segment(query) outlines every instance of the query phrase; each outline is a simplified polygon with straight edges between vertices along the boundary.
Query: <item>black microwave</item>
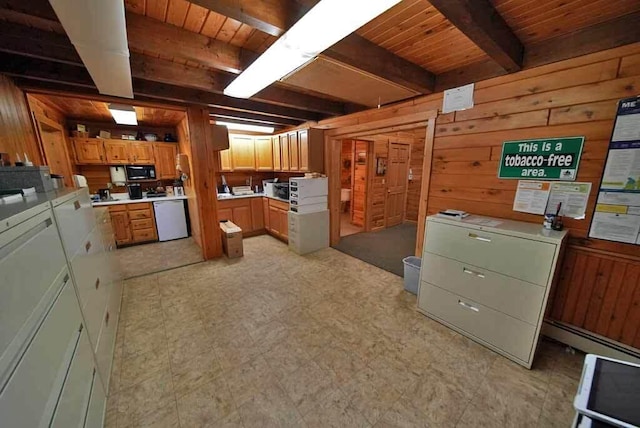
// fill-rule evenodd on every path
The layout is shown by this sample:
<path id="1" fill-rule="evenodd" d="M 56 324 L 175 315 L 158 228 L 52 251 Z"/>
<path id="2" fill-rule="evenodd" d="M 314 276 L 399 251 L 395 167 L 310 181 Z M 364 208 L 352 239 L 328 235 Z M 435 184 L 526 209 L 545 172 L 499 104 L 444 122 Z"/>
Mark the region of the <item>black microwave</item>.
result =
<path id="1" fill-rule="evenodd" d="M 154 165 L 127 165 L 125 168 L 126 173 L 127 181 L 137 181 L 152 180 L 156 180 L 156 173 Z"/>

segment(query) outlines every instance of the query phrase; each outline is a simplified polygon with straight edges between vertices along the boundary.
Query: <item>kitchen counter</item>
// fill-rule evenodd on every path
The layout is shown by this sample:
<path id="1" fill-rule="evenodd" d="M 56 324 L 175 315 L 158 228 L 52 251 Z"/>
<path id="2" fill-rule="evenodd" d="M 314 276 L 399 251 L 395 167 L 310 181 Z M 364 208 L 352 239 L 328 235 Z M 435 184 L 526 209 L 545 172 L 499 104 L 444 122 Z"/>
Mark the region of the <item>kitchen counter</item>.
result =
<path id="1" fill-rule="evenodd" d="M 253 193 L 255 194 L 245 195 L 233 195 L 229 197 L 222 197 L 218 194 L 217 200 L 219 201 L 230 200 L 234 200 L 247 198 L 266 197 L 270 199 L 281 201 L 289 204 L 289 200 L 273 196 L 269 196 L 263 193 Z"/>
<path id="2" fill-rule="evenodd" d="M 114 199 L 113 201 L 95 202 L 91 203 L 93 207 L 107 206 L 116 205 L 126 204 L 143 203 L 148 203 L 158 201 L 184 200 L 188 197 L 186 196 L 167 196 L 165 197 L 144 197 L 141 199 Z"/>

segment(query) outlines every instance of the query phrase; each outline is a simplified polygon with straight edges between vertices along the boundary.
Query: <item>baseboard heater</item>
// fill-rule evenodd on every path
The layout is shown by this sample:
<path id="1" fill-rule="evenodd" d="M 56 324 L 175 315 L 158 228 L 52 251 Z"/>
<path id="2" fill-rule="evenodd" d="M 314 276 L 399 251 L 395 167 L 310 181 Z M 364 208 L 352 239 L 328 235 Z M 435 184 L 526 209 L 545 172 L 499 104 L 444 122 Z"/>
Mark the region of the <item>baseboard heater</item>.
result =
<path id="1" fill-rule="evenodd" d="M 626 346 L 606 338 L 585 330 L 559 322 L 545 319 L 542 330 L 542 334 L 550 338 L 587 353 L 591 353 L 636 363 L 640 363 L 640 351 Z"/>

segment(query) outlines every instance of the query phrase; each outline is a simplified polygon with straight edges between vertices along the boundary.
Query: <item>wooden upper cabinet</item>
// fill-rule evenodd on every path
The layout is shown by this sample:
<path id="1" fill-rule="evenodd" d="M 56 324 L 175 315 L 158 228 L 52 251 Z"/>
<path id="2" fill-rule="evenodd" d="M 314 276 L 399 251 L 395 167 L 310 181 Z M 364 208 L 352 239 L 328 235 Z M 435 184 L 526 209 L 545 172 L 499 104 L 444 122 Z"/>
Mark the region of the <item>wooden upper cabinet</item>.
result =
<path id="1" fill-rule="evenodd" d="M 309 134 L 307 130 L 298 131 L 298 139 L 299 161 L 299 166 L 298 170 L 302 172 L 306 172 L 310 171 L 309 156 Z"/>
<path id="2" fill-rule="evenodd" d="M 278 136 L 271 137 L 273 150 L 273 171 L 281 171 L 282 169 L 281 154 L 280 137 Z"/>
<path id="3" fill-rule="evenodd" d="M 274 161 L 272 141 L 270 136 L 265 137 L 256 137 L 254 140 L 255 149 L 256 167 L 257 171 L 274 171 Z"/>
<path id="4" fill-rule="evenodd" d="M 230 148 L 225 150 L 218 151 L 219 155 L 220 165 L 220 170 L 224 172 L 229 172 L 233 171 L 233 169 L 231 161 L 231 152 Z"/>
<path id="5" fill-rule="evenodd" d="M 138 142 L 134 143 L 130 143 L 130 156 L 131 164 L 140 165 L 151 165 L 155 163 L 153 148 L 153 144 L 149 142 Z"/>
<path id="6" fill-rule="evenodd" d="M 243 170 L 256 170 L 255 154 L 254 141 L 253 137 L 243 136 L 231 136 L 230 141 L 231 156 L 233 169 L 234 171 Z"/>
<path id="7" fill-rule="evenodd" d="M 280 135 L 281 162 L 281 171 L 290 171 L 290 155 L 288 139 L 288 135 Z"/>
<path id="8" fill-rule="evenodd" d="M 173 143 L 154 143 L 153 148 L 155 161 L 156 175 L 158 179 L 173 179 L 177 177 L 176 168 L 176 159 L 178 151 L 177 144 Z"/>
<path id="9" fill-rule="evenodd" d="M 107 164 L 111 165 L 124 164 L 130 164 L 129 155 L 129 151 L 130 143 L 126 141 L 112 140 L 104 140 L 104 146 L 106 161 Z"/>
<path id="10" fill-rule="evenodd" d="M 298 136 L 297 132 L 293 132 L 288 134 L 289 151 L 289 155 L 290 171 L 298 171 L 300 167 L 299 150 L 298 140 Z"/>
<path id="11" fill-rule="evenodd" d="M 76 157 L 76 164 L 103 164 L 105 161 L 105 152 L 103 142 L 103 140 L 97 139 L 73 139 L 73 144 Z"/>

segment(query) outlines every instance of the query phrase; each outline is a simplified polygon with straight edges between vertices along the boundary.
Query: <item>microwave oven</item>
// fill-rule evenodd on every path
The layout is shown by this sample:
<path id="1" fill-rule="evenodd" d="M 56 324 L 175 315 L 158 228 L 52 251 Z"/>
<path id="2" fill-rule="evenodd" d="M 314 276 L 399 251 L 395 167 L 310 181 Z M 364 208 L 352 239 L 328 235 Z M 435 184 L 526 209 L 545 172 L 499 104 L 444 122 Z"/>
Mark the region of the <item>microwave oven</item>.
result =
<path id="1" fill-rule="evenodd" d="M 135 181 L 156 180 L 156 173 L 154 165 L 140 165 L 142 166 L 134 165 L 127 165 L 125 168 L 126 173 L 127 181 Z"/>

